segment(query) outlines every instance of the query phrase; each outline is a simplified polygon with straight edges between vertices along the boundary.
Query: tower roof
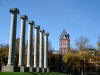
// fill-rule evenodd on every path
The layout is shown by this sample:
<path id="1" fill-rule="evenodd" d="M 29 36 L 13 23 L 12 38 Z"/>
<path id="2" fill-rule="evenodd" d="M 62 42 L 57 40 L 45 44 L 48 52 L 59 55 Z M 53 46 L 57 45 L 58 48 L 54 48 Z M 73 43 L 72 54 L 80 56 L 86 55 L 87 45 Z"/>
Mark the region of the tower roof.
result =
<path id="1" fill-rule="evenodd" d="M 60 36 L 60 39 L 58 40 L 64 40 L 69 39 L 69 33 L 68 35 L 65 29 L 64 29 Z"/>

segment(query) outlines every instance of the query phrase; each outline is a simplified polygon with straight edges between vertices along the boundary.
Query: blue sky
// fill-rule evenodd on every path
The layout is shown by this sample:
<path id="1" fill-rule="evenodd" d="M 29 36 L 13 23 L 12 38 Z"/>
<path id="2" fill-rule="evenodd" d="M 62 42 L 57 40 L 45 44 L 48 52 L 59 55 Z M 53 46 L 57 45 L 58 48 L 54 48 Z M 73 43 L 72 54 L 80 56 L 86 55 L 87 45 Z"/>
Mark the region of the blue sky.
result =
<path id="1" fill-rule="evenodd" d="M 72 47 L 75 47 L 74 44 L 75 39 L 79 38 L 80 36 L 84 36 L 88 38 L 89 38 L 90 42 L 88 43 L 92 45 L 95 47 L 97 47 L 96 44 L 98 40 L 98 36 L 100 36 L 100 0 L 0 0 L 0 44 L 8 44 L 9 42 L 10 32 L 11 14 L 9 13 L 9 9 L 14 7 L 19 8 L 20 12 L 19 16 L 18 14 L 17 33 L 17 37 L 21 36 L 20 35 L 20 15 L 26 14 L 28 16 L 29 20 L 34 20 L 36 25 L 40 25 L 41 29 L 46 29 L 44 30 L 50 33 L 49 39 L 51 42 L 54 49 L 57 50 L 59 49 L 59 37 L 64 28 L 65 29 L 66 29 L 68 34 L 70 35 L 70 43 Z M 28 25 L 27 23 L 26 30 L 26 39 L 27 41 L 27 37 Z"/>

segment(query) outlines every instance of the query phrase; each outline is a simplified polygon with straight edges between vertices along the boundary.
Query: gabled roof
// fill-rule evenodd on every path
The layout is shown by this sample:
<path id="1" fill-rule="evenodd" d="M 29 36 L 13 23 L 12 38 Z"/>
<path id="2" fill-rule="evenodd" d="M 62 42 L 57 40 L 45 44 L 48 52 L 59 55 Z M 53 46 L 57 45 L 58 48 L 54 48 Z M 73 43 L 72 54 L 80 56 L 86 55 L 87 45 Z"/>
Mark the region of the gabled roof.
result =
<path id="1" fill-rule="evenodd" d="M 69 39 L 69 33 L 68 35 L 65 29 L 64 29 L 60 36 L 60 40 L 62 40 Z M 65 38 L 64 39 L 64 37 L 65 37 Z"/>

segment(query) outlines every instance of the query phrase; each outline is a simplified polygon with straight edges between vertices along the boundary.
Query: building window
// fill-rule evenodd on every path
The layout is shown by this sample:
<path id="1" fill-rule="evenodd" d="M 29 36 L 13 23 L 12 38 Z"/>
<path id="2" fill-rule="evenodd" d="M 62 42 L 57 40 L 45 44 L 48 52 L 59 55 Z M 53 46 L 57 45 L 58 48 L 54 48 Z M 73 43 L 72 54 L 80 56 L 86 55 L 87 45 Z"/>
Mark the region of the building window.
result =
<path id="1" fill-rule="evenodd" d="M 65 46 L 67 46 L 67 43 L 65 41 Z"/>
<path id="2" fill-rule="evenodd" d="M 64 46 L 64 42 L 61 42 L 61 46 Z"/>
<path id="3" fill-rule="evenodd" d="M 61 45 L 62 47 L 62 43 L 61 41 Z"/>
<path id="4" fill-rule="evenodd" d="M 60 46 L 67 46 L 67 42 L 61 42 Z"/>

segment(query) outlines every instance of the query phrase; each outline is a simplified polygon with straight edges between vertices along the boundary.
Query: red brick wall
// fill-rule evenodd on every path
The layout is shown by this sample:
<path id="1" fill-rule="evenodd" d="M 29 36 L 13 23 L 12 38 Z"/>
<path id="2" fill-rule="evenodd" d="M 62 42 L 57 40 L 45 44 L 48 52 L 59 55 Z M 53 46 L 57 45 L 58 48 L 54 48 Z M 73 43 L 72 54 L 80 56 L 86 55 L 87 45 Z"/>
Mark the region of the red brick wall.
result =
<path id="1" fill-rule="evenodd" d="M 70 43 L 69 39 L 65 40 L 59 40 L 59 55 L 61 55 L 68 51 L 70 48 Z M 67 45 L 65 46 L 61 46 L 61 42 L 66 42 Z"/>

